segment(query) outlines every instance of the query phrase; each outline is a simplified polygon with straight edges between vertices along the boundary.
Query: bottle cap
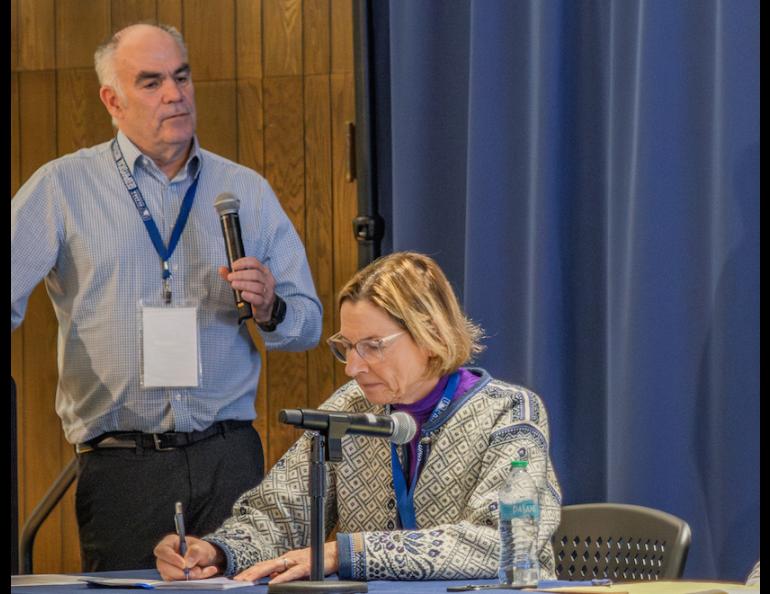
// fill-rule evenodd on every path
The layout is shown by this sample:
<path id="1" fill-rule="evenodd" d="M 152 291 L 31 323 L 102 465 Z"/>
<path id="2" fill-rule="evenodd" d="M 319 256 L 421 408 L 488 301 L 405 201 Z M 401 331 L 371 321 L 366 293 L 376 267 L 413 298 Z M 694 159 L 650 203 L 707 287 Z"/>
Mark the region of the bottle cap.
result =
<path id="1" fill-rule="evenodd" d="M 511 463 L 511 467 L 514 468 L 525 468 L 529 465 L 527 460 L 512 460 Z"/>

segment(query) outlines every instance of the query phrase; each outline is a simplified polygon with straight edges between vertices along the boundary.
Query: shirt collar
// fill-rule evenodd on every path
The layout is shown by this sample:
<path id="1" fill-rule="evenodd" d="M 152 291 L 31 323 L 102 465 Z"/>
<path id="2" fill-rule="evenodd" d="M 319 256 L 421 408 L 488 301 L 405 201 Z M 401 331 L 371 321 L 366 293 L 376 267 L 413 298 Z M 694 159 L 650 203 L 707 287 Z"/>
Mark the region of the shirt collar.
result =
<path id="1" fill-rule="evenodd" d="M 162 174 L 151 158 L 143 154 L 140 150 L 122 131 L 118 131 L 117 136 L 117 141 L 126 162 L 133 176 L 134 175 L 137 161 L 152 170 Z M 202 157 L 198 140 L 197 135 L 193 137 L 193 147 L 184 166 L 171 182 L 176 182 L 184 180 L 188 175 L 192 178 L 196 177 L 200 170 Z"/>

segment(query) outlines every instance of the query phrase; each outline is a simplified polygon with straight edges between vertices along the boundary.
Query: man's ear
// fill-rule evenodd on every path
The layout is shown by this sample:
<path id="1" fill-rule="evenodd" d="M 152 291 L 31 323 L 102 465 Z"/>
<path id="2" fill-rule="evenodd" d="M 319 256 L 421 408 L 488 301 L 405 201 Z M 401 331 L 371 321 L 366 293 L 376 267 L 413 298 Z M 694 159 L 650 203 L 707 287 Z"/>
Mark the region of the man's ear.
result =
<path id="1" fill-rule="evenodd" d="M 114 89 L 109 86 L 103 86 L 100 88 L 99 95 L 100 99 L 113 119 L 118 120 L 122 114 L 123 111 L 120 99 Z"/>

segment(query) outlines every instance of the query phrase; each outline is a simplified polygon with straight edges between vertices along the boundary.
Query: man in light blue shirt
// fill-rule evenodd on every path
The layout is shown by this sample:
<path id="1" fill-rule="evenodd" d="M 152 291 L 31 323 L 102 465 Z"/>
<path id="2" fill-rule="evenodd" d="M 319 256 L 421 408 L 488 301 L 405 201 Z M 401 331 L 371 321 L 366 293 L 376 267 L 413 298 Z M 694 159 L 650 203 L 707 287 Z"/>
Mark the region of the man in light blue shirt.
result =
<path id="1" fill-rule="evenodd" d="M 77 507 L 84 571 L 154 567 L 153 546 L 163 534 L 173 530 L 174 501 L 183 501 L 189 531 L 206 534 L 229 516 L 236 497 L 262 479 L 263 467 L 261 444 L 250 423 L 255 417 L 254 399 L 261 366 L 260 356 L 244 325 L 239 325 L 233 289 L 250 305 L 267 349 L 299 351 L 315 347 L 320 337 L 322 314 L 302 243 L 268 183 L 255 172 L 200 148 L 195 134 L 196 116 L 193 86 L 184 43 L 177 30 L 166 26 L 134 25 L 121 30 L 95 52 L 101 99 L 119 131 L 115 140 L 56 159 L 39 169 L 18 192 L 11 204 L 11 327 L 21 324 L 32 289 L 44 279 L 58 320 L 59 381 L 55 403 L 67 439 L 77 447 L 79 462 Z M 226 191 L 241 200 L 239 214 L 246 256 L 229 268 L 214 198 Z"/>

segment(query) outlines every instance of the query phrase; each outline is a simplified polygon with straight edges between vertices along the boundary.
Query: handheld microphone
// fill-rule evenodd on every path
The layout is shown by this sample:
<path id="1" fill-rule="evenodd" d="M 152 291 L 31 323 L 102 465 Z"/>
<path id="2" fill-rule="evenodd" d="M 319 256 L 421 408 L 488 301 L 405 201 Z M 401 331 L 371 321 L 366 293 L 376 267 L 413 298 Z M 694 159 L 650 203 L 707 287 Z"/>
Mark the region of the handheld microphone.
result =
<path id="1" fill-rule="evenodd" d="M 227 253 L 228 265 L 231 271 L 233 262 L 245 256 L 238 213 L 240 205 L 239 199 L 231 193 L 223 192 L 215 200 L 214 205 L 219 215 Z M 250 304 L 243 300 L 240 291 L 233 289 L 236 307 L 238 311 L 238 324 L 252 317 L 252 310 Z"/>
<path id="2" fill-rule="evenodd" d="M 296 426 L 304 429 L 320 431 L 328 429 L 330 425 L 330 420 L 340 422 L 345 425 L 345 433 L 387 438 L 395 444 L 402 444 L 407 443 L 413 439 L 417 431 L 417 426 L 415 420 L 405 412 L 399 411 L 389 415 L 376 415 L 369 413 L 346 413 L 342 412 L 307 409 L 284 409 L 279 414 L 279 419 L 282 423 Z"/>

